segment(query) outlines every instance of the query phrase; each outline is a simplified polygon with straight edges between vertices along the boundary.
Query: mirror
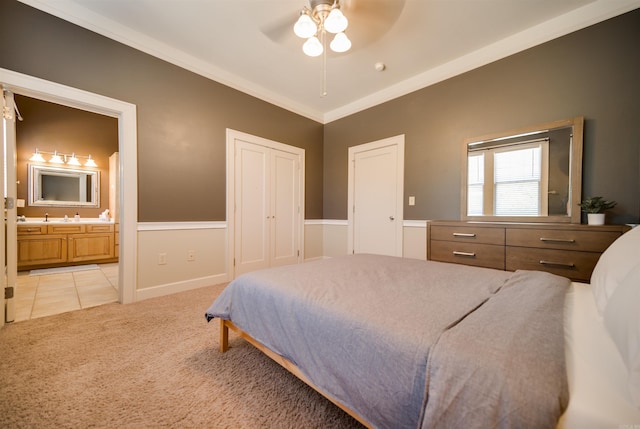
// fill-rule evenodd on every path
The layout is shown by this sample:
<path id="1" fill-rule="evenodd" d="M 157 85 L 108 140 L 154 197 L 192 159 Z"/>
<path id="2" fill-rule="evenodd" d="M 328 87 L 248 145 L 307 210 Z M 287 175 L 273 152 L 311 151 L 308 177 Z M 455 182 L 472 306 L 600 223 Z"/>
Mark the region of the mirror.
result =
<path id="1" fill-rule="evenodd" d="M 34 206 L 63 207 L 100 207 L 100 198 L 99 194 L 100 184 L 100 172 L 96 171 L 37 165 L 30 164 L 28 177 L 29 185 L 29 205 Z"/>
<path id="2" fill-rule="evenodd" d="M 573 118 L 465 140 L 463 150 L 462 220 L 472 221 L 552 222 L 580 223 L 580 209 L 578 205 L 581 197 L 582 169 L 583 117 Z"/>

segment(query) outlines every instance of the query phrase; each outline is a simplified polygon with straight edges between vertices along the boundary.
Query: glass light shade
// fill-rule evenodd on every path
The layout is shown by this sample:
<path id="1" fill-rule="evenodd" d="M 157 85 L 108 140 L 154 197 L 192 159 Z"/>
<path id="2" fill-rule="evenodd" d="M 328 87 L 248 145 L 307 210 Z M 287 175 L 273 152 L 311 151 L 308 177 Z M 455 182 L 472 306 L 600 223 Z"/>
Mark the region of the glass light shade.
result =
<path id="1" fill-rule="evenodd" d="M 307 56 L 315 57 L 321 55 L 323 51 L 323 47 L 318 38 L 314 36 L 308 39 L 303 45 L 303 51 Z"/>
<path id="2" fill-rule="evenodd" d="M 67 164 L 70 165 L 80 166 L 81 165 L 75 154 L 71 154 L 73 155 L 67 160 Z"/>
<path id="3" fill-rule="evenodd" d="M 46 162 L 42 155 L 42 154 L 39 153 L 38 148 L 37 150 L 36 148 L 34 153 L 29 160 L 31 161 L 38 162 Z"/>
<path id="4" fill-rule="evenodd" d="M 54 152 L 54 154 L 50 160 L 49 161 L 49 162 L 59 164 L 63 164 L 64 162 L 60 155 L 57 154 L 57 152 Z"/>
<path id="5" fill-rule="evenodd" d="M 317 31 L 317 25 L 307 13 L 302 13 L 294 26 L 294 32 L 298 37 L 305 38 L 309 38 L 315 35 Z"/>
<path id="6" fill-rule="evenodd" d="M 324 23 L 324 28 L 329 32 L 336 34 L 342 32 L 346 29 L 348 25 L 348 21 L 346 17 L 342 13 L 339 9 L 333 8 L 327 17 Z"/>
<path id="7" fill-rule="evenodd" d="M 91 155 L 89 155 L 88 158 L 87 162 L 83 165 L 85 166 L 90 167 L 97 167 L 97 165 L 93 159 L 92 160 Z"/>
<path id="8" fill-rule="evenodd" d="M 335 52 L 339 52 L 339 53 L 348 51 L 351 47 L 351 42 L 348 38 L 344 32 L 339 32 L 334 38 L 330 44 L 330 48 Z"/>

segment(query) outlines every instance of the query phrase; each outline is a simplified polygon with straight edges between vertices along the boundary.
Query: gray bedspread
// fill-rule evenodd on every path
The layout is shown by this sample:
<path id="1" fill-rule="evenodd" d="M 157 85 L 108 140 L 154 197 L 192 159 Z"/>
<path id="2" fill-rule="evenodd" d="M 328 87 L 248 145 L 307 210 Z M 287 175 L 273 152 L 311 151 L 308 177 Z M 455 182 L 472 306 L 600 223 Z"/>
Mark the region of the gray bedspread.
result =
<path id="1" fill-rule="evenodd" d="M 561 277 L 534 271 L 508 272 L 435 262 L 374 255 L 351 255 L 326 260 L 247 273 L 232 281 L 206 312 L 207 319 L 218 318 L 228 319 L 268 348 L 291 361 L 324 393 L 349 407 L 376 428 L 553 427 L 568 403 L 563 334 L 563 300 L 569 281 Z"/>

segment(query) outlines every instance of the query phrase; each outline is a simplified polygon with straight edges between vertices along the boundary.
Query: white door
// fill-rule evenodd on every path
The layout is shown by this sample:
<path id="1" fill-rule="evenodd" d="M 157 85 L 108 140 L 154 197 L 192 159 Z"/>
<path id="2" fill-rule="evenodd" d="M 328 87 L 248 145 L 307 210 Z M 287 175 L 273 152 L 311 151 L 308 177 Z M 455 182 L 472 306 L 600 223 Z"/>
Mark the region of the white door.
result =
<path id="1" fill-rule="evenodd" d="M 2 145 L 0 151 L 0 161 L 3 166 L 3 172 L 0 176 L 0 184 L 4 198 L 6 198 L 5 185 L 5 177 L 6 173 L 5 162 L 5 148 L 6 144 L 5 131 L 5 116 L 8 112 L 4 95 L 1 97 L 0 108 L 1 115 L 0 120 L 0 137 L 2 140 Z M 0 312 L 0 327 L 3 327 L 5 323 L 5 289 L 7 285 L 7 278 L 3 273 L 0 277 L 0 295 L 1 299 Z M 0 241 L 2 244 L 0 247 L 0 259 L 5 269 L 6 242 L 5 229 L 4 224 L 0 229 Z M 3 205 L 7 201 L 3 199 Z"/>
<path id="2" fill-rule="evenodd" d="M 244 141 L 237 141 L 235 149 L 236 153 L 235 200 L 235 260 L 236 274 L 269 267 L 269 233 L 270 219 L 268 185 L 267 180 L 269 172 L 269 153 L 264 147 Z"/>
<path id="3" fill-rule="evenodd" d="M 15 318 L 15 301 L 14 294 L 16 289 L 17 275 L 17 211 L 16 207 L 17 191 L 15 148 L 16 131 L 15 127 L 16 113 L 13 92 L 3 91 L 2 139 L 3 141 L 2 160 L 4 168 L 2 186 L 6 211 L 6 232 L 3 228 L 3 256 L 2 261 L 6 261 L 6 277 L 2 274 L 2 291 L 3 303 L 1 313 L 2 325 L 5 321 L 12 322 Z"/>
<path id="4" fill-rule="evenodd" d="M 302 259 L 301 250 L 303 241 L 302 178 L 303 151 L 302 150 L 230 130 L 229 149 L 234 154 L 232 184 L 228 205 L 234 208 L 233 219 L 229 227 L 230 234 L 233 238 L 230 242 L 230 253 L 233 257 L 233 277 L 243 273 L 273 266 L 297 263 Z"/>
<path id="5" fill-rule="evenodd" d="M 297 263 L 299 254 L 300 197 L 299 158 L 298 154 L 271 149 L 271 166 L 270 205 L 271 209 L 270 230 L 271 259 L 270 266 L 277 266 Z"/>
<path id="6" fill-rule="evenodd" d="M 349 252 L 354 253 L 368 253 L 397 256 L 402 256 L 403 248 L 403 206 L 404 156 L 404 136 L 399 136 L 349 148 Z"/>

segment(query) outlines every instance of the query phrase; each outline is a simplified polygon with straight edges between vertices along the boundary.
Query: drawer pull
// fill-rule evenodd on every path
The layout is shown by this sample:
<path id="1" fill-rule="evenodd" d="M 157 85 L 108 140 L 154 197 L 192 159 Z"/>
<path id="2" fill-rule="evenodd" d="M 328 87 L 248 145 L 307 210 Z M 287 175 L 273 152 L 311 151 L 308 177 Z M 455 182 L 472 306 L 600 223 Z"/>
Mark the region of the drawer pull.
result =
<path id="1" fill-rule="evenodd" d="M 542 237 L 541 236 L 540 241 L 545 242 L 551 242 L 570 243 L 575 243 L 575 240 L 573 239 L 566 239 L 552 238 L 548 238 Z"/>
<path id="2" fill-rule="evenodd" d="M 476 237 L 476 234 L 474 233 L 462 233 L 454 232 L 453 235 L 455 237 Z"/>
<path id="3" fill-rule="evenodd" d="M 539 263 L 543 265 L 564 266 L 562 267 L 574 268 L 576 264 L 570 263 L 556 262 L 552 261 L 540 260 Z"/>
<path id="4" fill-rule="evenodd" d="M 467 252 L 453 251 L 453 255 L 457 256 L 474 257 L 477 255 L 473 252 Z"/>

